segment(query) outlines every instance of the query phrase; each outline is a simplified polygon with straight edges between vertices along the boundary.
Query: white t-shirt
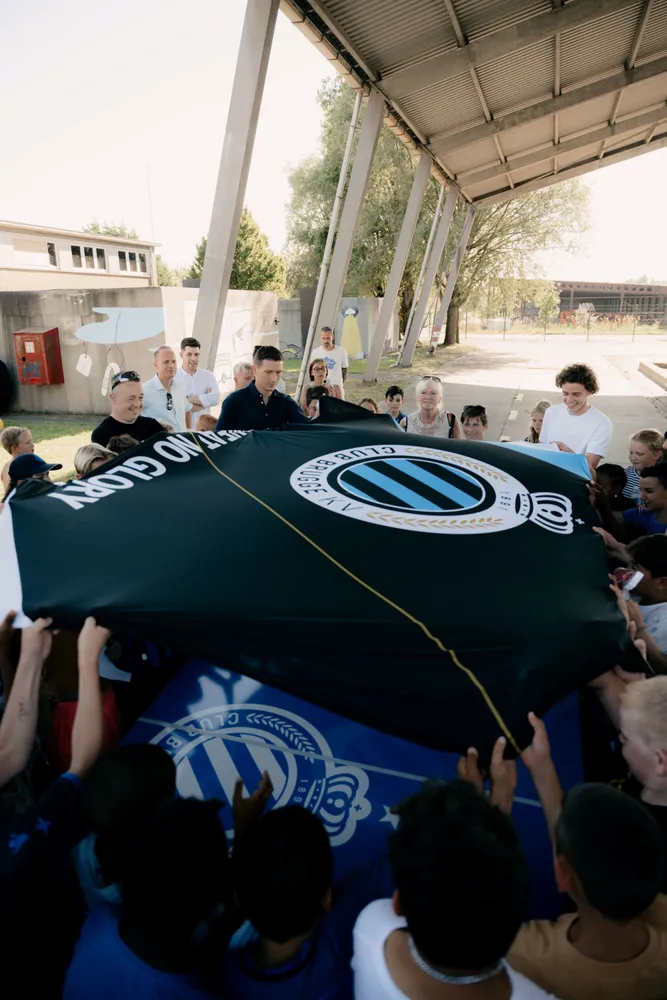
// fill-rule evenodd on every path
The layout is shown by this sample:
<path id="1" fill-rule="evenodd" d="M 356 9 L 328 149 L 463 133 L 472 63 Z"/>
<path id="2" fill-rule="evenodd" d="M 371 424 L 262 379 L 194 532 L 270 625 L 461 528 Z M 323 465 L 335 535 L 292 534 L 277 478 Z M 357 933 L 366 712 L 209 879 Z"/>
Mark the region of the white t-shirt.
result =
<path id="1" fill-rule="evenodd" d="M 203 408 L 192 414 L 192 427 L 194 431 L 199 416 L 210 413 L 210 408 L 220 402 L 221 394 L 214 375 L 211 371 L 199 367 L 193 375 L 187 372 L 180 366 L 173 382 L 179 382 L 183 387 L 186 397 L 193 395 L 199 396 Z M 210 392 L 205 391 L 210 388 Z"/>
<path id="2" fill-rule="evenodd" d="M 386 965 L 385 954 L 386 941 L 393 931 L 406 926 L 406 920 L 394 913 L 391 899 L 375 900 L 367 906 L 358 917 L 354 930 L 354 953 L 352 961 L 355 1000 L 410 1000 L 395 984 Z M 511 1000 L 548 1000 L 550 995 L 505 964 L 505 969 L 512 986 Z"/>
<path id="3" fill-rule="evenodd" d="M 561 403 L 553 406 L 546 411 L 540 436 L 540 443 L 563 442 L 576 453 L 597 455 L 604 458 L 609 446 L 612 432 L 612 422 L 607 416 L 592 406 L 582 415 L 572 416 L 565 405 Z"/>
<path id="4" fill-rule="evenodd" d="M 649 605 L 644 604 L 641 600 L 636 600 L 641 608 L 644 621 L 648 632 L 659 647 L 663 653 L 667 653 L 667 602 Z"/>
<path id="5" fill-rule="evenodd" d="M 311 361 L 315 359 L 323 359 L 326 363 L 329 370 L 328 381 L 331 385 L 337 385 L 343 390 L 343 381 L 342 368 L 349 368 L 348 356 L 347 351 L 340 347 L 335 347 L 329 352 L 323 347 L 316 348 L 311 355 Z"/>

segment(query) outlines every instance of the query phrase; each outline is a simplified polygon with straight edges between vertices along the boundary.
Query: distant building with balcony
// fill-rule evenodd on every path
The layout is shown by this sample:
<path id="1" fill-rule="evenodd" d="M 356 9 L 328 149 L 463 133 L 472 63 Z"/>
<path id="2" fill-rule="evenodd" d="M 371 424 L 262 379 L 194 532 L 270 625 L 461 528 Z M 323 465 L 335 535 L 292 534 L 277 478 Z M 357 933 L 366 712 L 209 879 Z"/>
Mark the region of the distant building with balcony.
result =
<path id="1" fill-rule="evenodd" d="M 155 253 L 156 243 L 11 222 L 0 222 L 0 290 L 21 290 L 114 287 L 138 287 L 157 284 Z"/>
<path id="2" fill-rule="evenodd" d="M 667 285 L 624 283 L 612 284 L 608 283 L 555 281 L 555 284 L 560 293 L 560 315 L 574 312 L 582 304 L 589 303 L 593 305 L 595 313 L 610 316 L 635 316 L 639 322 L 667 322 Z"/>

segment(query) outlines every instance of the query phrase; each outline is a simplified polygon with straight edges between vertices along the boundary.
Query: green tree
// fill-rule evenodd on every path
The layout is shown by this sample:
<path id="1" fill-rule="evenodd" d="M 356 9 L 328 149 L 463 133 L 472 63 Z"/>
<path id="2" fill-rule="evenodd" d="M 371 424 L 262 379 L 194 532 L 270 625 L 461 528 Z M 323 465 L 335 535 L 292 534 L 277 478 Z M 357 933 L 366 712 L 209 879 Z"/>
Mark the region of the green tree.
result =
<path id="1" fill-rule="evenodd" d="M 355 97 L 354 92 L 340 81 L 324 81 L 318 93 L 318 101 L 324 114 L 319 154 L 309 157 L 293 168 L 289 175 L 291 194 L 287 210 L 287 236 L 285 253 L 287 262 L 287 286 L 290 294 L 298 294 L 300 288 L 317 283 Z M 344 295 L 383 296 L 414 173 L 417 158 L 387 128 L 383 128 L 380 135 L 349 266 Z M 403 319 L 409 310 L 439 193 L 438 183 L 431 179 L 424 198 L 401 288 L 399 305 Z M 360 125 L 365 111 L 362 105 Z"/>
<path id="2" fill-rule="evenodd" d="M 285 283 L 285 265 L 282 257 L 273 253 L 269 246 L 268 239 L 261 231 L 249 210 L 245 207 L 242 212 L 230 279 L 230 288 L 237 289 L 274 291 L 284 295 Z M 188 273 L 189 278 L 201 279 L 207 242 L 204 236 L 197 247 L 194 260 Z"/>
<path id="3" fill-rule="evenodd" d="M 95 235 L 113 236 L 125 239 L 140 239 L 134 228 L 129 228 L 123 223 L 117 224 L 104 222 L 102 225 L 96 220 L 84 226 L 82 231 L 88 233 Z"/>
<path id="4" fill-rule="evenodd" d="M 560 303 L 560 294 L 554 283 L 546 283 L 534 298 L 535 303 L 538 309 L 538 317 L 546 332 L 548 325 L 558 314 Z"/>
<path id="5" fill-rule="evenodd" d="M 157 283 L 160 286 L 174 286 L 181 283 L 177 281 L 174 271 L 167 265 L 159 254 L 156 254 L 156 261 Z"/>
<path id="6" fill-rule="evenodd" d="M 589 189 L 574 179 L 479 210 L 475 216 L 467 249 L 448 311 L 445 345 L 458 343 L 460 307 L 468 301 L 476 290 L 487 285 L 490 280 L 507 277 L 525 279 L 529 272 L 539 271 L 538 255 L 545 251 L 558 249 L 575 252 L 588 225 Z M 461 227 L 464 211 L 460 210 L 455 218 L 454 238 Z"/>
<path id="7" fill-rule="evenodd" d="M 577 182 L 569 182 L 478 211 L 447 317 L 447 343 L 458 341 L 458 310 L 475 293 L 488 286 L 489 279 L 522 279 L 538 269 L 534 260 L 539 252 L 555 248 L 573 249 L 587 225 L 588 189 Z M 341 81 L 324 82 L 317 96 L 324 115 L 319 153 L 301 162 L 289 174 L 291 193 L 287 216 L 287 286 L 291 293 L 317 282 L 355 94 Z M 417 159 L 388 128 L 383 128 L 379 139 L 348 272 L 345 295 L 383 295 L 412 182 Z M 432 179 L 426 192 L 401 287 L 399 308 L 404 319 L 410 307 L 440 188 Z M 458 205 L 436 283 L 440 296 L 464 219 L 465 205 Z"/>

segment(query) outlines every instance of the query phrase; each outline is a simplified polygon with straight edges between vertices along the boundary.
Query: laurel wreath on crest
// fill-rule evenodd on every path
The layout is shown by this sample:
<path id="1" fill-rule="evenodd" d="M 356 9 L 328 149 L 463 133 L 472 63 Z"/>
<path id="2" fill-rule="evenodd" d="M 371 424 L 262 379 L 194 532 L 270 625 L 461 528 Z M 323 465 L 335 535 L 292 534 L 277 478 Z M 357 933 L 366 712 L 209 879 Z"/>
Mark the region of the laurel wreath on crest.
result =
<path id="1" fill-rule="evenodd" d="M 284 737 L 289 743 L 299 750 L 309 752 L 320 753 L 319 749 L 314 742 L 305 737 L 299 729 L 277 716 L 266 713 L 253 711 L 246 714 L 247 722 L 264 726 Z"/>

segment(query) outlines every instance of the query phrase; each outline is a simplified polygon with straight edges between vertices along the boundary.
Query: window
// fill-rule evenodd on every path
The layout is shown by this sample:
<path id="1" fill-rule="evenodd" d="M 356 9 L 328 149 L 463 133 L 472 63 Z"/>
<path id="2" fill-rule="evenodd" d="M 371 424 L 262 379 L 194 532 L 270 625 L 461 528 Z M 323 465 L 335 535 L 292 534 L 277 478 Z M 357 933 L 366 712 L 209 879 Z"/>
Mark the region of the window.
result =
<path id="1" fill-rule="evenodd" d="M 127 262 L 127 257 L 125 251 L 118 251 L 119 267 L 120 271 L 128 271 Z"/>
<path id="2" fill-rule="evenodd" d="M 129 270 L 135 272 L 137 271 L 137 256 L 136 252 L 128 251 L 129 263 Z"/>
<path id="3" fill-rule="evenodd" d="M 76 268 L 82 268 L 82 261 L 81 250 L 80 246 L 76 246 L 72 245 L 71 248 L 73 266 Z"/>
<path id="4" fill-rule="evenodd" d="M 138 254 L 139 264 L 139 270 L 144 273 L 147 273 L 147 265 L 146 254 L 141 252 Z"/>
<path id="5" fill-rule="evenodd" d="M 48 242 L 47 245 L 47 249 L 49 261 L 49 264 L 54 267 L 58 267 L 55 245 L 56 244 Z"/>
<path id="6" fill-rule="evenodd" d="M 106 269 L 106 259 L 105 250 L 97 247 L 96 251 L 96 255 L 97 265 L 98 269 Z"/>
<path id="7" fill-rule="evenodd" d="M 90 269 L 94 268 L 94 256 L 92 247 L 84 247 L 84 252 L 85 266 Z"/>

